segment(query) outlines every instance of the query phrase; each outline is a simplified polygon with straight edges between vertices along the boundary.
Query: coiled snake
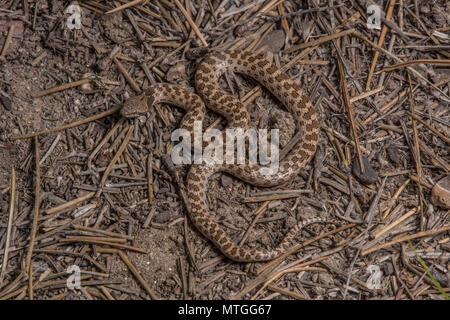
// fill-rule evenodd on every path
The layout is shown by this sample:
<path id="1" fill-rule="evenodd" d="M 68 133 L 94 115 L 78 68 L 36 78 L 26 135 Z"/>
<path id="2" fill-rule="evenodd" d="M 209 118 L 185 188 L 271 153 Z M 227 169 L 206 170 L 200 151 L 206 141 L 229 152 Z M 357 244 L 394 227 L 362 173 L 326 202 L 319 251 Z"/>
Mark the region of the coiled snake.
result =
<path id="1" fill-rule="evenodd" d="M 212 219 L 209 213 L 206 198 L 208 180 L 215 172 L 226 172 L 252 185 L 265 187 L 283 184 L 293 178 L 311 159 L 315 152 L 319 137 L 319 124 L 315 110 L 308 97 L 300 87 L 279 69 L 262 57 L 245 51 L 225 51 L 211 54 L 198 66 L 195 77 L 196 89 L 201 98 L 192 92 L 175 85 L 165 84 L 157 84 L 150 87 L 141 95 L 128 99 L 121 110 L 121 114 L 126 117 L 134 117 L 150 111 L 154 104 L 164 102 L 172 104 L 188 111 L 179 126 L 193 133 L 194 121 L 203 121 L 205 114 L 205 106 L 225 117 L 229 128 L 248 128 L 250 118 L 246 107 L 236 98 L 226 92 L 218 85 L 219 77 L 228 69 L 251 77 L 268 89 L 294 116 L 297 130 L 302 131 L 302 138 L 279 163 L 279 169 L 277 173 L 269 175 L 261 173 L 261 165 L 249 164 L 222 164 L 192 164 L 187 177 L 187 195 L 191 206 L 190 219 L 199 231 L 219 248 L 224 255 L 235 261 L 250 262 L 271 260 L 283 253 L 289 248 L 296 233 L 307 224 L 327 221 L 319 218 L 305 221 L 292 228 L 276 248 L 268 250 L 247 249 L 239 246 L 233 242 L 221 226 Z"/>

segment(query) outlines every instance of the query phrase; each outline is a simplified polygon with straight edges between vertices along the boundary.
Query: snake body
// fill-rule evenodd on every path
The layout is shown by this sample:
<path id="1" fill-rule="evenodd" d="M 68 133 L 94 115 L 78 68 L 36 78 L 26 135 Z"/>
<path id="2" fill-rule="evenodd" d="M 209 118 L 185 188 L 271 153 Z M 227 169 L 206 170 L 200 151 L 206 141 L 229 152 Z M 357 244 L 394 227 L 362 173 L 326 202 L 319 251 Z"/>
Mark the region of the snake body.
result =
<path id="1" fill-rule="evenodd" d="M 226 172 L 253 185 L 265 187 L 283 184 L 293 178 L 311 159 L 315 152 L 319 137 L 319 124 L 315 110 L 305 92 L 281 70 L 262 57 L 246 51 L 230 51 L 211 53 L 198 67 L 195 76 L 196 89 L 201 98 L 188 90 L 169 84 L 158 84 L 152 86 L 139 96 L 128 99 L 121 110 L 122 116 L 131 117 L 150 111 L 153 104 L 163 102 L 173 104 L 188 111 L 181 122 L 181 127 L 193 132 L 194 121 L 203 121 L 206 106 L 226 118 L 228 128 L 248 128 L 250 116 L 245 106 L 236 98 L 224 91 L 218 84 L 220 76 L 228 69 L 251 77 L 268 89 L 294 116 L 297 130 L 302 131 L 302 138 L 279 163 L 279 170 L 273 174 L 261 174 L 260 165 L 250 164 L 193 164 L 187 176 L 187 194 L 191 208 L 190 219 L 199 231 L 219 248 L 224 255 L 235 261 L 247 262 L 265 261 L 274 259 L 287 250 L 299 229 L 309 224 L 328 221 L 320 218 L 307 220 L 298 224 L 290 230 L 276 248 L 267 250 L 246 249 L 235 244 L 220 225 L 213 220 L 209 213 L 206 196 L 209 177 L 218 172 Z"/>

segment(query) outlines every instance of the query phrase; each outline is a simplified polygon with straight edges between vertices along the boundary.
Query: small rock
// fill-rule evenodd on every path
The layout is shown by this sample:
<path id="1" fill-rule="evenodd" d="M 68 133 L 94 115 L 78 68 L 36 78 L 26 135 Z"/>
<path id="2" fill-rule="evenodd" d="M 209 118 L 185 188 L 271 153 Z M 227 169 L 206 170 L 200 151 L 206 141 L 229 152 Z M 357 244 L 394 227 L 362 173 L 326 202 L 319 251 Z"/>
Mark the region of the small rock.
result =
<path id="1" fill-rule="evenodd" d="M 92 93 L 94 89 L 94 88 L 91 82 L 86 82 L 88 83 L 85 83 L 80 86 L 80 90 L 84 93 Z M 96 76 L 92 73 L 85 73 L 84 75 L 83 73 L 82 79 L 94 79 L 95 77 Z M 77 104 L 80 104 L 79 100 Z M 76 100 L 75 101 L 76 103 Z"/>
<path id="2" fill-rule="evenodd" d="M 221 183 L 223 187 L 228 187 L 232 182 L 232 178 L 224 174 L 222 174 L 221 179 Z"/>
<path id="3" fill-rule="evenodd" d="M 261 243 L 266 244 L 270 243 L 270 239 L 267 233 L 264 233 L 261 237 L 260 239 Z"/>
<path id="4" fill-rule="evenodd" d="M 108 149 L 100 153 L 97 159 L 96 164 L 101 167 L 105 167 L 108 165 L 112 158 L 111 150 Z"/>
<path id="5" fill-rule="evenodd" d="M 271 32 L 261 41 L 260 47 L 262 47 L 266 44 L 268 48 L 266 50 L 274 53 L 278 53 L 284 45 L 285 39 L 285 34 L 283 30 L 275 30 Z"/>
<path id="6" fill-rule="evenodd" d="M 85 83 L 80 86 L 80 90 L 84 93 L 91 93 L 93 91 L 93 87 L 91 83 L 89 82 L 87 83 Z"/>
<path id="7" fill-rule="evenodd" d="M 446 176 L 446 177 L 442 179 L 433 186 L 431 196 L 431 201 L 434 205 L 439 206 L 446 209 L 450 209 L 450 176 Z"/>
<path id="8" fill-rule="evenodd" d="M 384 274 L 388 275 L 392 275 L 394 271 L 393 266 L 393 264 L 389 262 L 388 261 L 385 265 L 384 263 Z"/>
<path id="9" fill-rule="evenodd" d="M 11 101 L 8 97 L 1 94 L 0 95 L 0 100 L 2 104 L 7 111 L 11 111 L 12 107 L 12 105 Z"/>
<path id="10" fill-rule="evenodd" d="M 171 219 L 172 215 L 170 211 L 163 211 L 156 214 L 155 215 L 153 219 L 154 222 L 159 223 L 166 223 Z"/>
<path id="11" fill-rule="evenodd" d="M 362 183 L 371 184 L 375 183 L 377 181 L 378 175 L 377 173 L 370 164 L 368 160 L 365 156 L 362 156 L 364 167 L 364 172 L 362 175 L 361 170 L 359 163 L 358 157 L 354 157 L 353 168 L 353 173 Z"/>
<path id="12" fill-rule="evenodd" d="M 334 280 L 332 276 L 328 273 L 319 273 L 319 282 L 328 285 L 332 285 L 334 284 Z"/>
<path id="13" fill-rule="evenodd" d="M 172 82 L 170 81 L 176 80 L 187 77 L 186 72 L 185 64 L 180 63 L 178 62 L 168 70 L 166 77 L 167 81 Z"/>
<path id="14" fill-rule="evenodd" d="M 435 279 L 444 287 L 448 287 L 449 283 L 449 279 L 446 276 L 446 275 L 440 272 L 435 269 L 434 268 L 431 272 Z"/>
<path id="15" fill-rule="evenodd" d="M 392 145 L 387 148 L 387 153 L 391 161 L 398 165 L 402 165 L 402 162 L 401 155 L 398 148 L 396 146 Z"/>

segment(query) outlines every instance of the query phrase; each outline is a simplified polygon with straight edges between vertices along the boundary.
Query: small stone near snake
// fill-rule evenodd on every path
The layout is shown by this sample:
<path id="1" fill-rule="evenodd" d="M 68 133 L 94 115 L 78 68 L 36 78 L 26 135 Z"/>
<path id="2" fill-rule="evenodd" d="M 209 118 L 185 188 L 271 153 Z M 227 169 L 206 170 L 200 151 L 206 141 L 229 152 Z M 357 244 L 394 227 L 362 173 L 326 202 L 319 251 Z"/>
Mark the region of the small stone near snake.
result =
<path id="1" fill-rule="evenodd" d="M 446 275 L 440 272 L 435 269 L 432 269 L 431 272 L 435 279 L 444 287 L 448 287 L 449 281 L 448 277 L 446 277 Z"/>
<path id="2" fill-rule="evenodd" d="M 221 183 L 223 187 L 228 187 L 232 182 L 232 178 L 224 174 L 222 174 L 221 179 Z"/>
<path id="3" fill-rule="evenodd" d="M 178 62 L 169 69 L 166 76 L 167 81 L 171 82 L 175 80 L 187 78 L 185 65 L 182 63 L 180 63 Z"/>
<path id="4" fill-rule="evenodd" d="M 401 165 L 402 163 L 401 155 L 398 148 L 395 146 L 392 145 L 387 148 L 387 153 L 391 161 L 398 165 Z"/>
<path id="5" fill-rule="evenodd" d="M 2 104 L 7 111 L 11 111 L 12 107 L 12 105 L 11 100 L 7 97 L 3 95 L 0 95 L 0 100 Z"/>
<path id="6" fill-rule="evenodd" d="M 355 157 L 353 163 L 353 173 L 357 179 L 366 184 L 372 184 L 376 182 L 378 177 L 377 173 L 370 164 L 368 160 L 365 156 L 362 156 L 364 167 L 364 173 L 361 173 L 361 169 L 359 163 L 358 157 Z"/>
<path id="7" fill-rule="evenodd" d="M 265 44 L 268 48 L 264 51 L 269 51 L 275 53 L 279 53 L 282 48 L 284 44 L 285 35 L 283 30 L 275 30 L 271 32 L 261 41 L 260 47 L 263 47 Z"/>
<path id="8" fill-rule="evenodd" d="M 153 218 L 153 221 L 157 223 L 166 223 L 171 220 L 172 217 L 172 213 L 169 211 L 167 211 L 165 210 L 158 213 L 157 212 Z"/>
<path id="9" fill-rule="evenodd" d="M 392 263 L 388 262 L 385 264 L 384 265 L 384 274 L 387 275 L 392 275 L 394 271 Z"/>
<path id="10" fill-rule="evenodd" d="M 432 189 L 431 198 L 431 202 L 435 205 L 446 209 L 450 209 L 450 176 L 446 176 L 435 184 Z"/>

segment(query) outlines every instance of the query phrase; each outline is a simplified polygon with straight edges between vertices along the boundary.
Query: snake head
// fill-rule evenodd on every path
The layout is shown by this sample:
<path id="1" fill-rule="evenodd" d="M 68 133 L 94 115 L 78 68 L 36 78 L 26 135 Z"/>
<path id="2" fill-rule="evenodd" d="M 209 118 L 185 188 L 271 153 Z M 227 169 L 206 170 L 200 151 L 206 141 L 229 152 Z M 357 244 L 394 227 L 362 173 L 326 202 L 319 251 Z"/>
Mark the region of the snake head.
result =
<path id="1" fill-rule="evenodd" d="M 149 106 L 150 106 L 147 95 L 144 93 L 141 94 L 136 96 L 131 97 L 125 101 L 120 111 L 121 115 L 127 118 L 134 118 L 144 114 L 149 111 Z"/>

